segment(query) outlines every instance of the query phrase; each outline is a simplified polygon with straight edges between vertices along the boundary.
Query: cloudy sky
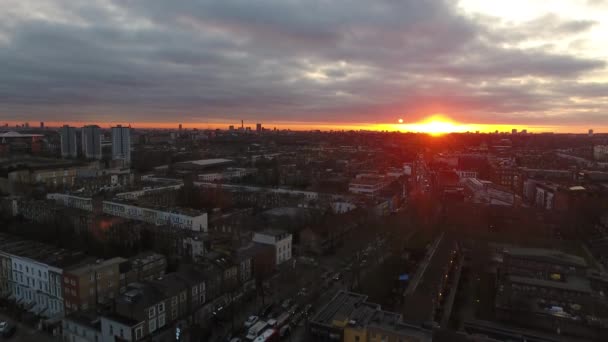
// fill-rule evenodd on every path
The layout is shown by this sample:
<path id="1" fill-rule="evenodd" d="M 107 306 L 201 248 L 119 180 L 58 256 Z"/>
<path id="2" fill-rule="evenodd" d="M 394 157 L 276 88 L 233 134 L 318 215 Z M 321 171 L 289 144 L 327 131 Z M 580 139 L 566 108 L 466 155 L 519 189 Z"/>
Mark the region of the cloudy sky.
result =
<path id="1" fill-rule="evenodd" d="M 608 0 L 521 0 L 499 1 L 475 0 L 242 0 L 188 1 L 142 0 L 90 1 L 2 0 L 0 15 L 0 122 L 109 122 L 206 124 L 245 121 L 271 123 L 375 124 L 396 122 L 399 117 L 413 123 L 437 112 L 463 123 L 494 124 L 575 128 L 608 126 Z"/>

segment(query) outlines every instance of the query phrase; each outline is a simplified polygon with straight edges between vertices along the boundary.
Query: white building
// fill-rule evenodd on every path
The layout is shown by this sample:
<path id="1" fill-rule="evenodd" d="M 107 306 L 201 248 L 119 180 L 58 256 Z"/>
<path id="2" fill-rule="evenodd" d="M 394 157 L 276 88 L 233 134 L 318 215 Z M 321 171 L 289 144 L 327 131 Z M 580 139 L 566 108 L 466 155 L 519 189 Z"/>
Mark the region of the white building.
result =
<path id="1" fill-rule="evenodd" d="M 129 200 L 135 200 L 142 196 L 157 193 L 161 193 L 166 191 L 177 190 L 181 189 L 184 185 L 180 183 L 174 185 L 155 187 L 150 187 L 139 190 L 132 191 L 128 192 L 119 193 L 115 195 L 117 198 Z"/>
<path id="2" fill-rule="evenodd" d="M 12 275 L 9 281 L 9 285 L 12 295 L 17 303 L 22 304 L 25 309 L 38 315 L 45 317 L 61 316 L 64 312 L 62 290 L 62 269 L 47 264 L 41 261 L 37 261 L 26 257 L 11 255 L 12 269 Z"/>
<path id="3" fill-rule="evenodd" d="M 60 130 L 61 156 L 64 158 L 73 158 L 77 157 L 76 128 L 68 126 L 69 125 L 64 125 Z"/>
<path id="4" fill-rule="evenodd" d="M 142 207 L 125 203 L 109 201 L 103 201 L 103 212 L 110 215 L 161 225 L 167 224 L 172 226 L 195 231 L 207 232 L 208 227 L 207 214 L 192 210 L 187 210 L 180 208 L 170 211 L 166 211 Z"/>
<path id="5" fill-rule="evenodd" d="M 337 214 L 341 214 L 349 212 L 357 208 L 357 206 L 353 203 L 337 201 L 338 202 L 333 202 L 330 204 L 333 212 Z"/>
<path id="6" fill-rule="evenodd" d="M 126 165 L 130 164 L 131 159 L 130 140 L 130 127 L 123 127 L 120 125 L 112 128 L 112 160 L 123 160 Z"/>
<path id="7" fill-rule="evenodd" d="M 349 183 L 349 191 L 352 193 L 374 196 L 378 194 L 381 190 L 387 186 L 389 182 L 384 176 L 372 175 L 365 174 L 363 175 L 359 175 Z"/>
<path id="8" fill-rule="evenodd" d="M 256 232 L 253 237 L 253 241 L 257 243 L 263 244 L 270 245 L 274 246 L 275 250 L 276 261 L 276 265 L 280 264 L 291 259 L 292 255 L 292 235 L 284 231 L 278 230 L 267 230 L 262 232 Z"/>
<path id="9" fill-rule="evenodd" d="M 204 244 L 204 240 L 197 237 L 187 237 L 182 240 L 183 251 L 184 249 L 188 255 L 194 260 L 198 260 L 206 254 L 206 250 Z"/>
<path id="10" fill-rule="evenodd" d="M 82 148 L 83 154 L 85 158 L 92 159 L 102 159 L 101 135 L 101 131 L 99 126 L 95 125 L 89 125 L 83 127 L 81 131 L 82 141 Z"/>
<path id="11" fill-rule="evenodd" d="M 604 161 L 608 160 L 608 145 L 597 145 L 593 147 L 593 152 L 594 160 L 599 161 Z"/>
<path id="12" fill-rule="evenodd" d="M 459 179 L 470 178 L 476 178 L 478 177 L 478 173 L 476 171 L 458 170 L 454 170 L 459 177 Z"/>
<path id="13" fill-rule="evenodd" d="M 46 197 L 48 199 L 53 200 L 59 204 L 67 207 L 80 209 L 88 211 L 93 211 L 93 202 L 92 198 L 82 197 L 72 195 L 68 194 L 56 193 L 48 193 Z"/>

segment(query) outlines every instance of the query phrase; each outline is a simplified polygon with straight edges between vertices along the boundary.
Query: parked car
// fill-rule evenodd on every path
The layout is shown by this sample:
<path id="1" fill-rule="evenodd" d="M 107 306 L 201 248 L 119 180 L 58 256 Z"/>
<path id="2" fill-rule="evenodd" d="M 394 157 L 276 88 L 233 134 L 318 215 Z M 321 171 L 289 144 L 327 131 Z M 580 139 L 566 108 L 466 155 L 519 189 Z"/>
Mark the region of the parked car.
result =
<path id="1" fill-rule="evenodd" d="M 268 316 L 271 312 L 274 306 L 272 303 L 267 305 L 260 310 L 260 314 L 259 315 L 260 317 L 264 317 Z"/>
<path id="2" fill-rule="evenodd" d="M 16 331 L 16 324 L 5 321 L 1 321 L 3 322 L 0 322 L 0 333 L 3 337 L 7 338 L 12 336 Z"/>
<path id="3" fill-rule="evenodd" d="M 244 324 L 245 328 L 248 328 L 252 326 L 257 322 L 259 321 L 259 317 L 258 316 L 252 315 L 253 316 L 249 316 L 247 320 L 246 320 Z"/>
<path id="4" fill-rule="evenodd" d="M 280 337 L 283 338 L 288 337 L 291 332 L 291 326 L 288 324 L 287 324 L 280 328 L 279 333 Z"/>

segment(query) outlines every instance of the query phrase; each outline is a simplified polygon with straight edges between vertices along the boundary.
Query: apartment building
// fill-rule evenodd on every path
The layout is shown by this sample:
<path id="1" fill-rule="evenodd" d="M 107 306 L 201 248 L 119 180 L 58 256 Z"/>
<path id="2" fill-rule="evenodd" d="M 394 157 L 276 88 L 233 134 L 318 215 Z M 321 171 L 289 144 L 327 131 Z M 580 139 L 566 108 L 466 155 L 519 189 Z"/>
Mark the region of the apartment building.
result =
<path id="1" fill-rule="evenodd" d="M 89 197 L 85 197 L 68 194 L 58 193 L 49 193 L 46 195 L 46 199 L 53 200 L 59 204 L 67 207 L 79 209 L 89 211 L 93 211 L 93 199 Z"/>
<path id="2" fill-rule="evenodd" d="M 7 289 L 8 298 L 32 313 L 44 317 L 55 317 L 64 315 L 63 291 L 62 287 L 63 269 L 78 262 L 83 257 L 83 253 L 68 251 L 40 243 L 20 239 L 0 233 L 0 249 L 3 253 L 3 272 L 11 272 L 9 277 L 1 279 L 7 282 L 1 286 Z M 8 264 L 10 259 L 10 268 Z"/>
<path id="3" fill-rule="evenodd" d="M 174 208 L 171 210 L 165 210 L 142 207 L 124 202 L 114 201 L 103 201 L 103 212 L 107 214 L 154 224 L 161 225 L 167 224 L 171 226 L 189 230 L 207 232 L 208 228 L 207 213 L 202 213 L 199 211 L 180 208 Z"/>
<path id="4" fill-rule="evenodd" d="M 275 257 L 276 265 L 280 264 L 291 259 L 292 257 L 292 235 L 284 231 L 280 230 L 266 230 L 262 232 L 255 232 L 252 241 L 256 243 L 262 244 L 269 245 L 273 246 L 275 251 Z"/>
<path id="5" fill-rule="evenodd" d="M 88 260 L 68 268 L 64 269 L 62 285 L 64 296 L 65 313 L 69 313 L 80 310 L 85 310 L 110 301 L 114 298 L 119 295 L 120 285 L 120 266 L 129 260 L 118 257 L 106 260 Z"/>

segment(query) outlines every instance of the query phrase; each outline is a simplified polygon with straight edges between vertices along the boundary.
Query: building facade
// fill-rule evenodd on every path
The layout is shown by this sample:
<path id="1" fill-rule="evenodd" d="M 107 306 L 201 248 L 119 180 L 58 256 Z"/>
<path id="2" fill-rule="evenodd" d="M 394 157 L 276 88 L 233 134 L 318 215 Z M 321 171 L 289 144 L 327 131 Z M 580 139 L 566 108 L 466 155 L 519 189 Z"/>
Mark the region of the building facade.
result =
<path id="1" fill-rule="evenodd" d="M 122 258 L 116 257 L 105 261 L 93 260 L 69 268 L 64 270 L 62 286 L 64 295 L 64 304 L 66 313 L 69 313 L 80 310 L 86 310 L 94 307 L 98 304 L 106 303 L 118 296 L 120 287 L 120 264 L 128 261 Z"/>
<path id="2" fill-rule="evenodd" d="M 291 259 L 292 257 L 292 235 L 286 232 L 278 230 L 269 230 L 262 232 L 256 232 L 253 237 L 253 241 L 257 243 L 269 245 L 273 246 L 275 250 L 275 257 L 276 265 L 280 264 Z"/>
<path id="3" fill-rule="evenodd" d="M 90 125 L 82 127 L 82 148 L 84 157 L 88 159 L 101 159 L 102 155 L 101 140 L 101 130 L 99 126 L 95 125 Z"/>
<path id="4" fill-rule="evenodd" d="M 111 128 L 112 136 L 112 160 L 122 160 L 126 165 L 130 164 L 131 159 L 130 140 L 130 127 L 123 127 L 120 125 Z"/>
<path id="5" fill-rule="evenodd" d="M 73 158 L 77 157 L 77 150 L 76 131 L 76 127 L 72 127 L 65 125 L 60 128 L 60 132 L 61 154 L 62 158 Z"/>

